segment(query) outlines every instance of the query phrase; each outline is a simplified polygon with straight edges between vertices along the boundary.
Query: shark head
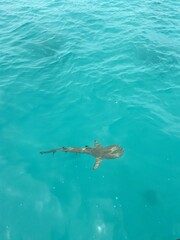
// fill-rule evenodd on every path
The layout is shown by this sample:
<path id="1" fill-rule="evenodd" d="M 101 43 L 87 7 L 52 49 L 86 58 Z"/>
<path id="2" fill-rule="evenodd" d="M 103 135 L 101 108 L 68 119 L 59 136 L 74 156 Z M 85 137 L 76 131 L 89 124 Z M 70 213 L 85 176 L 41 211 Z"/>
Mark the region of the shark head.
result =
<path id="1" fill-rule="evenodd" d="M 122 157 L 122 155 L 124 151 L 124 149 L 118 145 L 113 145 L 111 146 L 105 147 L 104 150 L 104 154 L 107 155 L 107 158 L 119 158 L 121 155 Z"/>
<path id="2" fill-rule="evenodd" d="M 113 145 L 105 147 L 103 147 L 97 142 L 95 142 L 95 146 L 93 147 L 85 146 L 84 151 L 85 152 L 88 154 L 89 154 L 95 157 L 99 157 L 103 159 L 105 158 L 110 159 L 114 158 L 118 158 L 123 155 L 124 149 L 118 145 Z"/>

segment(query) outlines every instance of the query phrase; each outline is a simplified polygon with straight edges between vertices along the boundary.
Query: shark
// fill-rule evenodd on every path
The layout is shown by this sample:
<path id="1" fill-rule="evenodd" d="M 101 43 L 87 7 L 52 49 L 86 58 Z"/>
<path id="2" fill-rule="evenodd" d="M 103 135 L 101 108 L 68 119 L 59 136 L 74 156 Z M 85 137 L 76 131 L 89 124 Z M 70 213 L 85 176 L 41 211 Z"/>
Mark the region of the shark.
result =
<path id="1" fill-rule="evenodd" d="M 70 152 L 82 154 L 88 154 L 94 157 L 96 161 L 93 167 L 94 170 L 96 170 L 104 159 L 113 159 L 118 158 L 122 156 L 124 152 L 124 149 L 120 146 L 116 144 L 108 146 L 103 147 L 96 139 L 94 142 L 94 147 L 84 146 L 86 147 L 62 147 L 46 151 L 41 151 L 40 154 L 56 153 L 57 151 L 66 152 Z"/>

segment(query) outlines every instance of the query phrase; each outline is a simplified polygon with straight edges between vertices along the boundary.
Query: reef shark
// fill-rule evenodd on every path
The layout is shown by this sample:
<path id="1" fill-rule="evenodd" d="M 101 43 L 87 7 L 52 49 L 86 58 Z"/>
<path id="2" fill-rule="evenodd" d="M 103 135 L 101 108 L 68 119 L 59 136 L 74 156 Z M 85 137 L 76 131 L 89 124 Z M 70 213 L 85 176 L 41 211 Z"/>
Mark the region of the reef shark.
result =
<path id="1" fill-rule="evenodd" d="M 88 154 L 94 157 L 95 157 L 96 161 L 93 167 L 94 170 L 98 168 L 103 159 L 112 159 L 121 157 L 124 151 L 124 149 L 118 145 L 112 145 L 104 147 L 97 141 L 95 139 L 94 143 L 94 147 L 92 147 L 86 146 L 81 148 L 77 147 L 63 147 L 45 151 L 39 152 L 42 154 L 53 153 L 53 154 L 58 151 L 66 152 L 83 153 Z"/>

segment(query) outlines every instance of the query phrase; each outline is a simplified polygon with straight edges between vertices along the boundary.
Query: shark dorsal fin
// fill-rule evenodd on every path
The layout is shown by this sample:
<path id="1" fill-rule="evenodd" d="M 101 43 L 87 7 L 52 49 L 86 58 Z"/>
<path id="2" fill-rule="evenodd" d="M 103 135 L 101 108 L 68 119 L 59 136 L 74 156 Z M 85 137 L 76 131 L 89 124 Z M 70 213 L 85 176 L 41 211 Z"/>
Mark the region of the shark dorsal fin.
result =
<path id="1" fill-rule="evenodd" d="M 96 160 L 96 161 L 93 168 L 95 170 L 98 168 L 103 159 L 101 157 L 97 157 Z"/>
<path id="2" fill-rule="evenodd" d="M 96 140 L 94 142 L 94 146 L 97 148 L 101 148 L 101 147 L 100 143 Z"/>

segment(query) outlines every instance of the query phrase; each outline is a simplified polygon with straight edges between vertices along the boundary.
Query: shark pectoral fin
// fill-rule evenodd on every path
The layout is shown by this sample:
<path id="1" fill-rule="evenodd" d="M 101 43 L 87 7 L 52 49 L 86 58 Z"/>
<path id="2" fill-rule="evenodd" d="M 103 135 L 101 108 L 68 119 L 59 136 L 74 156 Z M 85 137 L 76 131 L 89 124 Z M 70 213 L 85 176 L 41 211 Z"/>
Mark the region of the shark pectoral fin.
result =
<path id="1" fill-rule="evenodd" d="M 96 140 L 94 142 L 94 146 L 97 148 L 101 148 L 101 147 L 100 143 Z"/>
<path id="2" fill-rule="evenodd" d="M 95 159 L 97 160 L 96 161 L 93 167 L 94 170 L 96 170 L 99 166 L 103 159 L 100 157 Z"/>

